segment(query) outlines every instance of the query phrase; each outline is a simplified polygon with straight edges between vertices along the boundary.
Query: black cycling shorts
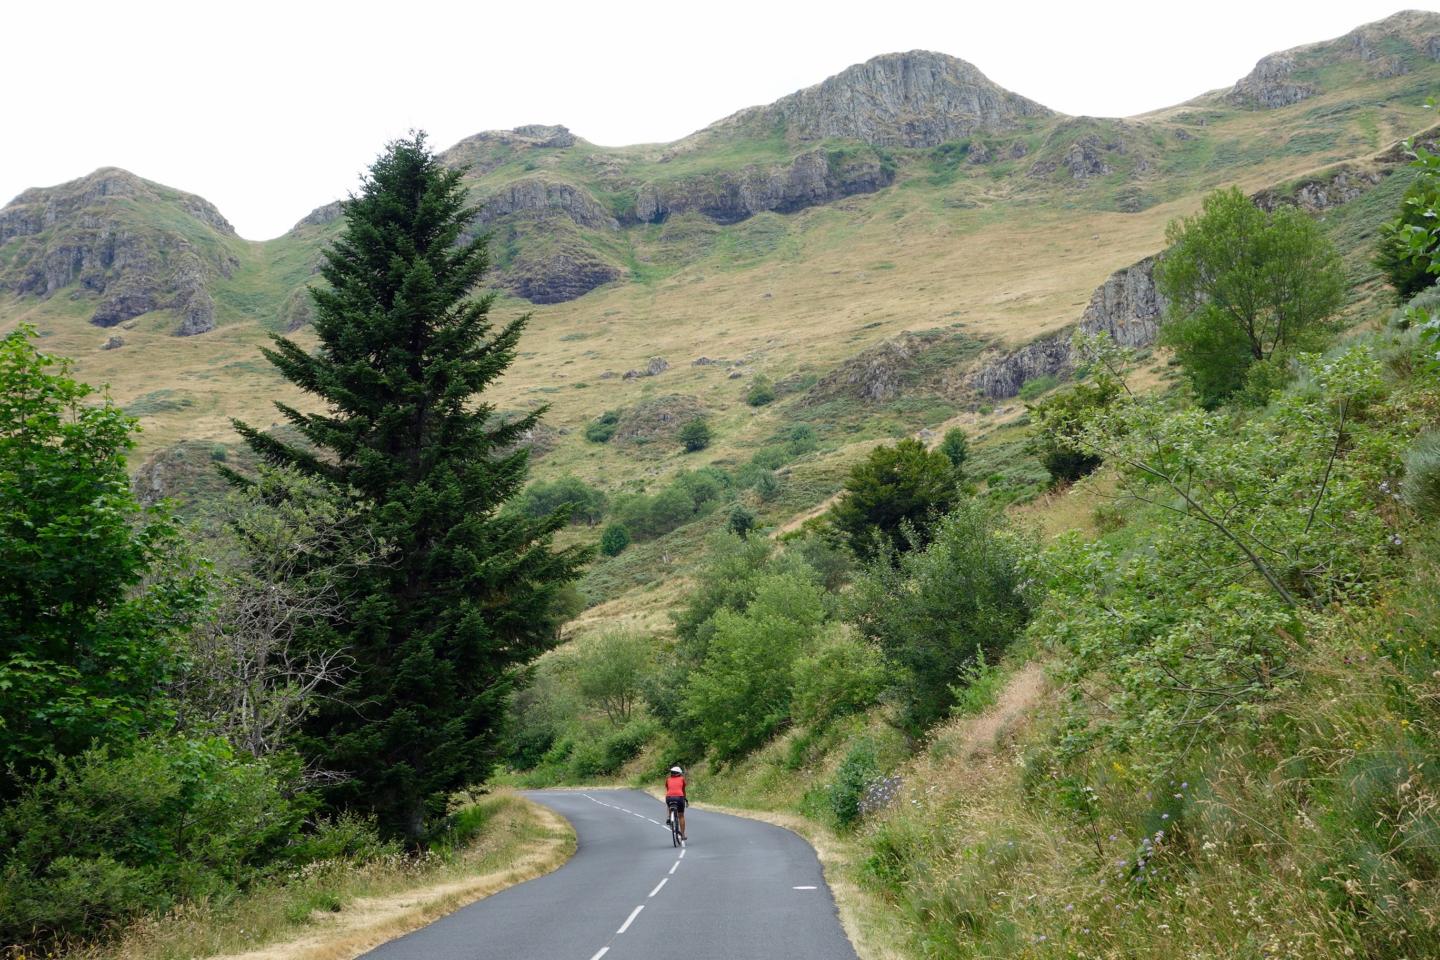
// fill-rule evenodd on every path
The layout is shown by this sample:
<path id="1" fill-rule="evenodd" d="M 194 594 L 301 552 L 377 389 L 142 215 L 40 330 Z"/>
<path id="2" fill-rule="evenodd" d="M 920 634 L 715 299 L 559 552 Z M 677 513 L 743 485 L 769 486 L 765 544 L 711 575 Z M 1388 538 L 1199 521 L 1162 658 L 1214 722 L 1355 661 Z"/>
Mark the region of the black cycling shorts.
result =
<path id="1" fill-rule="evenodd" d="M 683 813 L 686 805 L 686 800 L 682 797 L 666 797 L 667 807 L 678 812 Z"/>

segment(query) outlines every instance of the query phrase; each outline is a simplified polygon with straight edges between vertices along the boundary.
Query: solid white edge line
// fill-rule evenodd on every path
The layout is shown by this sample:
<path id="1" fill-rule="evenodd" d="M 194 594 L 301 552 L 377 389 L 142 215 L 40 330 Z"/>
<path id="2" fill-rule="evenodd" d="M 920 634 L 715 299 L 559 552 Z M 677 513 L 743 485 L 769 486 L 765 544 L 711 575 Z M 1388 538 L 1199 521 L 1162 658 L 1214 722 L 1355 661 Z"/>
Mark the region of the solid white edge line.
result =
<path id="1" fill-rule="evenodd" d="M 643 904 L 634 909 L 627 919 L 616 932 L 617 935 L 622 934 L 628 929 L 639 914 L 644 908 Z"/>
<path id="2" fill-rule="evenodd" d="M 597 953 L 592 956 L 591 960 L 599 960 L 609 951 L 609 947 L 607 946 L 601 948 Z"/>
<path id="3" fill-rule="evenodd" d="M 665 885 L 668 881 L 668 877 L 662 879 L 658 885 L 648 894 L 648 898 L 653 898 Z"/>
<path id="4" fill-rule="evenodd" d="M 674 874 L 678 868 L 679 864 L 678 858 L 677 860 L 672 866 L 669 871 L 670 876 Z"/>

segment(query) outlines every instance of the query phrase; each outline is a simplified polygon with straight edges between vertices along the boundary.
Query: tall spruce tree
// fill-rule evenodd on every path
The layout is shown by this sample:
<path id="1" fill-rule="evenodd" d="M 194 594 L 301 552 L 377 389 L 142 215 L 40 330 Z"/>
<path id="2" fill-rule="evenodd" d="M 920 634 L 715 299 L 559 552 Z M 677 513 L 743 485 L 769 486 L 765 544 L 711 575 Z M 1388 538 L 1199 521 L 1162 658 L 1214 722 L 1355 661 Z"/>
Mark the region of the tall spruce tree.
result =
<path id="1" fill-rule="evenodd" d="M 554 550 L 551 536 L 565 521 L 561 515 L 538 519 L 498 508 L 521 491 L 527 472 L 527 450 L 517 443 L 544 411 L 497 425 L 494 407 L 476 398 L 511 365 L 527 315 L 496 330 L 488 316 L 494 295 L 470 296 L 489 264 L 485 237 L 464 238 L 476 211 L 467 204 L 460 172 L 443 167 L 420 134 L 391 143 L 345 206 L 346 229 L 326 254 L 321 273 L 328 284 L 312 291 L 318 350 L 312 354 L 282 336 L 264 353 L 289 380 L 325 402 L 324 413 L 306 414 L 279 402 L 276 406 L 307 442 L 297 446 L 237 422 L 242 437 L 265 461 L 324 478 L 362 507 L 370 535 L 390 547 L 390 562 L 355 571 L 342 590 L 348 601 L 341 637 L 357 668 L 339 696 L 321 706 L 308 725 L 302 747 L 324 766 L 348 775 L 329 794 L 335 805 L 373 811 L 386 831 L 416 845 L 451 790 L 485 779 L 495 761 L 500 721 L 522 667 L 553 642 L 552 601 L 588 556 L 582 549 Z"/>

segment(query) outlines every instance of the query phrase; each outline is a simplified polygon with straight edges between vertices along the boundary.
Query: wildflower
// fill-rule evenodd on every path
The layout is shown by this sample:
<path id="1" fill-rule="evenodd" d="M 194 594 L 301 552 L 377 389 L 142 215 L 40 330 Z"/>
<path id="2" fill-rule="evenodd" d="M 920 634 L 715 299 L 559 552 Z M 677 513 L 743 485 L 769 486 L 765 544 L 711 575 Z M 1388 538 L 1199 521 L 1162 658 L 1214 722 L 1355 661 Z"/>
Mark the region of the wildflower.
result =
<path id="1" fill-rule="evenodd" d="M 1161 815 L 1161 819 L 1164 820 L 1168 820 L 1169 818 L 1169 813 L 1165 813 Z"/>

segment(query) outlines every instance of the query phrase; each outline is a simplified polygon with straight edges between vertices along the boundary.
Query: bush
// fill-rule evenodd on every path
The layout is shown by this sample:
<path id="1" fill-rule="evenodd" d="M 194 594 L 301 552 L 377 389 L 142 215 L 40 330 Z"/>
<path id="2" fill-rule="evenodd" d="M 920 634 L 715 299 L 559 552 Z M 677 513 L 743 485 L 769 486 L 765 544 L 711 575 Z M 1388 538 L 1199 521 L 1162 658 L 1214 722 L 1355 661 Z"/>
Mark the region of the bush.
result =
<path id="1" fill-rule="evenodd" d="M 631 538 L 627 529 L 622 523 L 611 523 L 604 528 L 599 543 L 601 553 L 608 557 L 616 557 L 630 545 Z"/>
<path id="2" fill-rule="evenodd" d="M 658 733 L 658 726 L 654 721 L 647 719 L 639 719 L 598 739 L 586 740 L 578 744 L 569 758 L 568 770 L 571 777 L 582 780 L 612 775 L 628 762 L 639 754 L 649 740 Z"/>
<path id="3" fill-rule="evenodd" d="M 1071 483 L 1095 471 L 1103 463 L 1102 458 L 1080 440 L 1081 429 L 1086 422 L 1115 402 L 1122 393 L 1121 383 L 1107 374 L 1101 374 L 1089 382 L 1081 383 L 1048 398 L 1030 409 L 1037 429 L 1031 447 L 1041 458 L 1052 484 Z"/>
<path id="4" fill-rule="evenodd" d="M 1047 374 L 1028 380 L 1022 384 L 1018 394 L 1019 399 L 1027 402 L 1036 399 L 1056 387 L 1059 381 L 1054 375 Z"/>
<path id="5" fill-rule="evenodd" d="M 819 644 L 814 652 L 796 659 L 793 669 L 794 700 L 792 711 L 796 723 L 821 726 L 842 716 L 862 711 L 875 703 L 887 684 L 888 674 L 883 656 L 875 646 L 841 632 L 831 631 Z"/>
<path id="6" fill-rule="evenodd" d="M 754 377 L 746 392 L 745 402 L 752 407 L 758 407 L 766 405 L 774 401 L 776 397 L 774 386 L 769 378 L 762 374 Z"/>
<path id="7" fill-rule="evenodd" d="M 1437 276 L 1429 271 L 1431 259 L 1438 253 L 1435 239 L 1429 232 L 1434 223 L 1429 213 L 1440 206 L 1440 179 L 1434 172 L 1421 171 L 1409 186 L 1403 198 L 1399 215 L 1381 227 L 1374 263 L 1382 272 L 1402 303 L 1435 284 Z"/>
<path id="8" fill-rule="evenodd" d="M 969 455 L 968 438 L 964 431 L 959 428 L 953 428 L 947 431 L 937 449 L 948 458 L 957 472 L 962 469 Z"/>
<path id="9" fill-rule="evenodd" d="M 596 443 L 606 443 L 612 438 L 619 424 L 620 416 L 619 411 L 606 411 L 586 425 L 584 432 L 585 440 Z"/>
<path id="10" fill-rule="evenodd" d="M 542 481 L 531 484 L 519 500 L 519 507 L 526 515 L 536 518 L 544 518 L 556 513 L 564 513 L 569 523 L 594 525 L 602 519 L 606 505 L 606 497 L 603 492 L 572 475 L 567 475 L 553 481 Z"/>
<path id="11" fill-rule="evenodd" d="M 756 528 L 758 521 L 757 515 L 751 510 L 742 504 L 737 504 L 732 510 L 728 519 L 727 527 L 730 531 L 743 539 L 747 537 L 750 531 Z"/>
<path id="12" fill-rule="evenodd" d="M 1401 487 L 1401 494 L 1410 507 L 1428 518 L 1440 518 L 1440 430 L 1420 436 L 1405 455 L 1404 460 L 1405 475 Z"/>
<path id="13" fill-rule="evenodd" d="M 139 742 L 128 754 L 99 748 L 57 763 L 53 776 L 30 785 L 15 802 L 0 813 L 0 942 L 16 944 L 69 937 L 91 938 L 138 915 L 163 912 L 182 901 L 228 895 L 325 844 L 322 838 L 296 845 L 308 804 L 297 792 L 299 765 L 237 756 L 223 740 L 152 739 Z M 357 824 L 344 827 L 350 839 L 332 829 L 328 842 L 364 847 Z"/>
<path id="14" fill-rule="evenodd" d="M 883 558 L 872 563 L 858 580 L 847 600 L 847 617 L 863 636 L 875 642 L 902 674 L 894 688 L 902 706 L 902 719 L 914 730 L 921 730 L 947 715 L 955 700 L 954 682 L 981 654 L 993 660 L 1019 636 L 1029 621 L 1030 607 L 1022 591 L 1025 545 L 1009 532 L 1001 519 L 976 500 L 967 500 L 935 525 L 931 545 L 905 555 L 894 566 Z"/>
<path id="15" fill-rule="evenodd" d="M 793 661 L 818 630 L 826 615 L 825 602 L 819 586 L 797 573 L 781 573 L 762 577 L 755 583 L 754 594 L 743 613 L 721 608 L 713 616 L 713 632 L 699 668 L 691 673 L 685 687 L 684 710 L 688 722 L 721 762 L 735 759 L 769 739 L 790 717 Z"/>
<path id="16" fill-rule="evenodd" d="M 712 434 L 707 422 L 702 418 L 696 418 L 686 423 L 680 430 L 679 438 L 686 452 L 698 452 L 708 447 L 712 438 Z"/>
<path id="17" fill-rule="evenodd" d="M 858 558 L 869 559 L 886 550 L 902 551 L 925 543 L 928 523 L 951 508 L 956 499 L 956 477 L 950 460 L 942 453 L 929 451 L 917 439 L 905 439 L 892 446 L 879 446 L 863 461 L 852 469 L 846 481 L 842 498 L 829 511 L 830 523 L 845 539 Z"/>
<path id="18" fill-rule="evenodd" d="M 860 740 L 852 746 L 837 770 L 835 778 L 827 789 L 828 806 L 837 825 L 842 828 L 850 827 L 859 819 L 861 812 L 861 803 L 867 788 L 881 776 L 875 746 L 868 740 Z"/>

